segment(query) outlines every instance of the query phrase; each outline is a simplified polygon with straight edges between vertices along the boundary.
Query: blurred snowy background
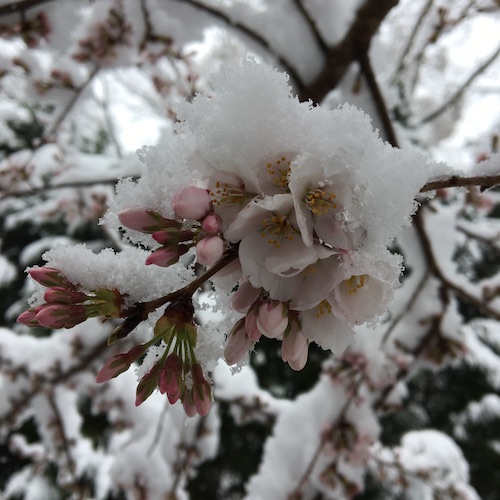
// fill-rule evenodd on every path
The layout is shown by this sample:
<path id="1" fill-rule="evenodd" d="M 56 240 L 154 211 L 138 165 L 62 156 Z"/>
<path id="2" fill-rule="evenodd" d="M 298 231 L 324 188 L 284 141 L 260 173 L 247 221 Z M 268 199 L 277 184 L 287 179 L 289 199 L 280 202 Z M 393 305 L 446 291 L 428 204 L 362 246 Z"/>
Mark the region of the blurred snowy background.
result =
<path id="1" fill-rule="evenodd" d="M 390 313 L 376 329 L 360 328 L 356 343 L 340 358 L 311 345 L 307 368 L 296 373 L 281 361 L 275 342 L 260 341 L 245 367 L 234 376 L 222 362 L 214 371 L 215 404 L 207 417 L 187 420 L 182 410 L 155 393 L 141 408 L 134 407 L 136 376 L 133 369 L 107 384 L 95 385 L 95 376 L 110 351 L 105 342 L 114 325 L 92 319 L 67 331 L 29 330 L 15 321 L 33 290 L 24 273 L 26 266 L 42 265 L 42 254 L 56 245 L 85 242 L 96 251 L 108 247 L 120 252 L 126 245 L 119 232 L 99 224 L 119 178 L 140 176 L 143 166 L 135 151 L 170 139 L 179 101 L 192 99 L 196 93 L 211 94 L 210 75 L 222 65 L 236 65 L 247 54 L 290 74 L 290 83 L 298 97 L 332 109 L 347 101 L 367 111 L 384 139 L 403 148 L 415 148 L 469 176 L 500 173 L 499 141 L 500 129 L 500 3 L 496 0 L 27 0 L 0 3 L 0 495 L 7 499 L 154 499 L 172 498 L 347 499 L 499 499 L 500 479 L 500 193 L 497 188 L 439 189 L 433 200 L 423 199 L 413 228 L 399 235 L 392 248 L 404 256 L 406 270 Z M 221 329 L 231 329 L 220 316 Z"/>

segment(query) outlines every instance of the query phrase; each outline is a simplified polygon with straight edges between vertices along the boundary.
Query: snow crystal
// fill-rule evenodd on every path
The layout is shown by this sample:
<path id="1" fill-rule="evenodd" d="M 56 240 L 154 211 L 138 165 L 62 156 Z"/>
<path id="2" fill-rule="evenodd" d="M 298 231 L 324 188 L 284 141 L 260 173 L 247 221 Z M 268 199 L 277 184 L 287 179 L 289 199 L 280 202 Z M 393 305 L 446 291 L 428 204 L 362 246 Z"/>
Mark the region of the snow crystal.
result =
<path id="1" fill-rule="evenodd" d="M 166 268 L 159 268 L 155 266 L 145 266 L 145 262 L 148 252 L 134 248 L 127 248 L 117 254 L 111 249 L 105 249 L 97 254 L 82 244 L 70 247 L 59 245 L 44 254 L 43 257 L 49 267 L 56 267 L 71 282 L 78 285 L 87 290 L 94 290 L 99 288 L 116 289 L 125 294 L 134 302 L 149 301 L 181 288 L 194 277 L 192 272 L 180 263 Z"/>

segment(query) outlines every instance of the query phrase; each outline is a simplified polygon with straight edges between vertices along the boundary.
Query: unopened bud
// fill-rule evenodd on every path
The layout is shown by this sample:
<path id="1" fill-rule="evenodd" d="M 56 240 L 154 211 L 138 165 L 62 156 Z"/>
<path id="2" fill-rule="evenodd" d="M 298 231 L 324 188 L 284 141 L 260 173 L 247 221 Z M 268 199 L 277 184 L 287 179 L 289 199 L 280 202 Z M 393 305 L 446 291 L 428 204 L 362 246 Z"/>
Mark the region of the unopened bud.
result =
<path id="1" fill-rule="evenodd" d="M 54 286 L 47 289 L 44 295 L 44 298 L 47 303 L 66 304 L 76 304 L 81 303 L 88 299 L 87 293 L 80 292 L 68 290 L 65 288 L 59 286 Z"/>
<path id="2" fill-rule="evenodd" d="M 70 328 L 84 321 L 88 318 L 87 312 L 85 307 L 81 305 L 51 304 L 40 306 L 40 310 L 36 314 L 36 318 L 41 325 L 50 328 Z"/>
<path id="3" fill-rule="evenodd" d="M 257 321 L 257 327 L 262 334 L 269 338 L 275 338 L 282 334 L 286 329 L 288 325 L 288 309 L 285 303 L 282 303 L 278 301 L 271 301 L 273 302 L 263 304 L 259 309 Z"/>
<path id="4" fill-rule="evenodd" d="M 180 218 L 192 220 L 198 220 L 203 218 L 210 210 L 210 197 L 207 190 L 205 189 L 192 186 L 189 186 L 182 189 L 175 194 L 172 200 L 172 207 L 174 211 Z"/>
<path id="5" fill-rule="evenodd" d="M 199 241 L 196 247 L 197 259 L 199 264 L 209 266 L 215 264 L 222 256 L 224 252 L 224 241 L 218 236 L 212 236 L 214 237 L 205 238 Z"/>

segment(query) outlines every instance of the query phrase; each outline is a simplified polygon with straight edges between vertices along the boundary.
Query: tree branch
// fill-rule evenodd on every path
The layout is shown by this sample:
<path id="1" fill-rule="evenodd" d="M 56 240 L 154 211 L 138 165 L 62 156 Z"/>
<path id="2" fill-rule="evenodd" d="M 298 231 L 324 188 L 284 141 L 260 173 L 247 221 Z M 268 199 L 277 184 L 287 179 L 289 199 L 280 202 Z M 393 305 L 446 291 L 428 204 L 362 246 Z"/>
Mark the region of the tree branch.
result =
<path id="1" fill-rule="evenodd" d="M 441 189 L 454 187 L 458 187 L 479 186 L 483 188 L 489 188 L 500 185 L 500 175 L 495 175 L 491 176 L 484 176 L 466 177 L 454 176 L 435 181 L 430 182 L 424 185 L 420 190 L 420 192 L 426 192 Z"/>
<path id="2" fill-rule="evenodd" d="M 52 2 L 56 0 L 24 0 L 0 6 L 0 16 L 4 16 L 18 12 L 22 12 L 30 8 L 36 7 L 46 3 Z"/>
<path id="3" fill-rule="evenodd" d="M 301 78 L 287 60 L 283 58 L 280 54 L 276 53 L 267 40 L 252 29 L 238 22 L 233 21 L 229 16 L 215 8 L 205 4 L 197 0 L 173 0 L 177 2 L 190 5 L 193 7 L 203 11 L 220 20 L 232 28 L 244 34 L 274 56 L 278 62 L 292 78 L 295 82 L 299 90 L 305 86 L 304 85 Z"/>
<path id="4" fill-rule="evenodd" d="M 458 101 L 465 91 L 473 82 L 479 76 L 493 63 L 500 54 L 500 45 L 492 55 L 481 64 L 469 77 L 449 99 L 435 110 L 420 120 L 414 127 L 430 122 L 436 118 L 451 106 Z"/>
<path id="5" fill-rule="evenodd" d="M 328 92 L 336 86 L 351 63 L 360 58 L 361 54 L 368 52 L 372 38 L 378 29 L 382 21 L 399 0 L 367 0 L 358 11 L 355 19 L 343 40 L 337 45 L 329 49 L 324 67 L 314 81 L 299 91 L 300 100 L 312 99 L 315 104 L 321 102 Z"/>
<path id="6" fill-rule="evenodd" d="M 425 229 L 424 217 L 425 209 L 421 208 L 414 217 L 414 224 L 420 238 L 423 250 L 427 260 L 430 269 L 436 278 L 440 280 L 444 287 L 448 289 L 465 302 L 472 305 L 484 314 L 497 320 L 500 320 L 500 313 L 487 305 L 483 301 L 478 299 L 456 284 L 451 281 L 442 271 L 432 249 L 431 241 Z"/>
<path id="7" fill-rule="evenodd" d="M 359 57 L 359 62 L 375 104 L 379 116 L 382 122 L 386 137 L 389 143 L 394 147 L 399 147 L 397 137 L 382 93 L 377 81 L 370 62 L 369 57 L 367 52 L 362 52 Z"/>
<path id="8" fill-rule="evenodd" d="M 292 0 L 298 10 L 302 15 L 308 24 L 317 44 L 325 55 L 330 51 L 328 46 L 324 40 L 319 30 L 316 22 L 305 8 L 301 0 Z"/>

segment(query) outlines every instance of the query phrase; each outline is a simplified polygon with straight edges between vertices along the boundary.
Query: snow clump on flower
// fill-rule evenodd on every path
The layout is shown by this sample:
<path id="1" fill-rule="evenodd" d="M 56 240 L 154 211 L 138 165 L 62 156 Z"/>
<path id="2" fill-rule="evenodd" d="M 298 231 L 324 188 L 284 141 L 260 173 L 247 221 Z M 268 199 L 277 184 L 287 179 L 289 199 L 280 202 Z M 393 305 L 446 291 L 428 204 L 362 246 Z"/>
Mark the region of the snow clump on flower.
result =
<path id="1" fill-rule="evenodd" d="M 387 246 L 402 227 L 408 224 L 415 207 L 414 197 L 429 176 L 430 167 L 419 153 L 395 149 L 382 141 L 364 112 L 347 105 L 332 111 L 300 102 L 291 94 L 286 75 L 247 59 L 236 67 L 226 67 L 215 76 L 212 83 L 214 93 L 210 97 L 201 95 L 179 106 L 177 135 L 170 138 L 169 143 L 150 150 L 144 157 L 146 169 L 138 183 L 122 182 L 117 189 L 117 197 L 106 220 L 117 221 L 115 215 L 128 206 L 155 211 L 165 218 L 179 220 L 178 207 L 193 204 L 190 186 L 207 190 L 211 203 L 182 223 L 194 233 L 185 245 L 206 250 L 214 240 L 219 244 L 215 256 L 222 255 L 223 247 L 237 249 L 239 262 L 237 301 L 247 293 L 246 306 L 238 310 L 247 317 L 229 335 L 230 362 L 237 362 L 262 335 L 285 340 L 285 359 L 301 367 L 304 361 L 304 342 L 313 340 L 325 349 L 342 352 L 352 340 L 352 327 L 378 317 L 385 312 L 401 271 L 401 259 L 387 250 Z M 220 220 L 219 234 L 206 234 L 204 218 Z M 144 243 L 145 235 L 130 231 L 128 237 Z M 213 263 L 215 258 L 206 259 L 204 250 L 199 256 L 202 262 Z"/>

